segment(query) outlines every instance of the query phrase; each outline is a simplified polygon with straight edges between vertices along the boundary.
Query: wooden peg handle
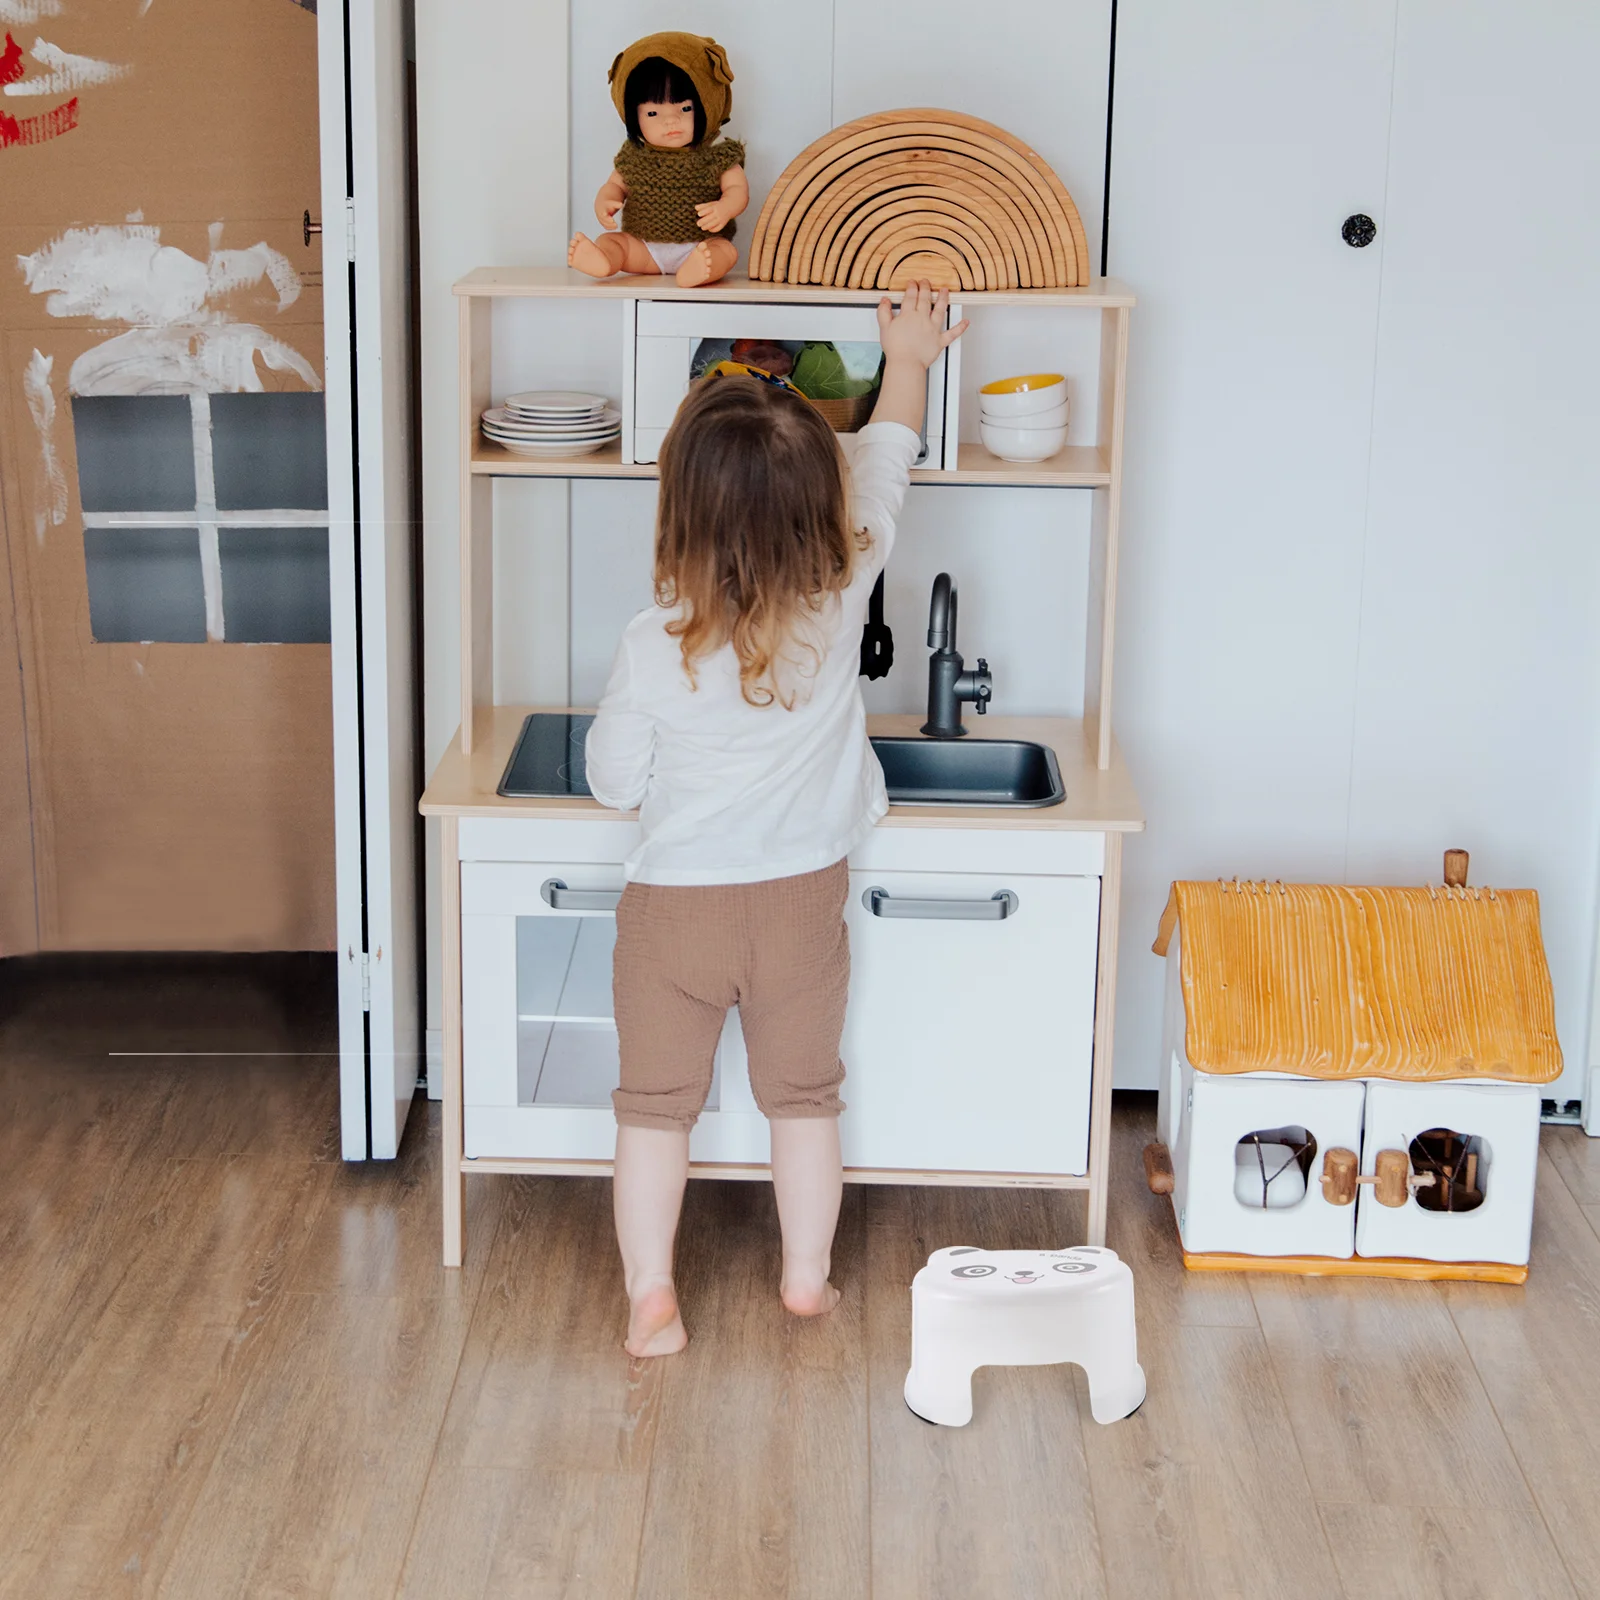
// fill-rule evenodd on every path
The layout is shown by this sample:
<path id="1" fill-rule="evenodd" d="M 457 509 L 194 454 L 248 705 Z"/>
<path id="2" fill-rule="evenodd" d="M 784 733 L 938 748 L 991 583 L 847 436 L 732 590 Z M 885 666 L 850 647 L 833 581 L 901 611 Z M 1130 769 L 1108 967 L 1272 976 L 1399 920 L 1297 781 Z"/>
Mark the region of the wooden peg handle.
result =
<path id="1" fill-rule="evenodd" d="M 1163 1143 L 1153 1142 L 1144 1146 L 1143 1157 L 1148 1187 L 1153 1194 L 1168 1195 L 1174 1192 L 1175 1179 L 1169 1151 Z"/>
<path id="2" fill-rule="evenodd" d="M 1330 1205 L 1345 1206 L 1354 1203 L 1358 1180 L 1358 1158 L 1354 1151 L 1341 1147 L 1328 1149 L 1324 1156 L 1321 1179 L 1323 1197 Z"/>
<path id="3" fill-rule="evenodd" d="M 1444 855 L 1443 881 L 1448 888 L 1464 888 L 1467 883 L 1469 860 L 1469 852 L 1461 849 L 1448 849 Z"/>

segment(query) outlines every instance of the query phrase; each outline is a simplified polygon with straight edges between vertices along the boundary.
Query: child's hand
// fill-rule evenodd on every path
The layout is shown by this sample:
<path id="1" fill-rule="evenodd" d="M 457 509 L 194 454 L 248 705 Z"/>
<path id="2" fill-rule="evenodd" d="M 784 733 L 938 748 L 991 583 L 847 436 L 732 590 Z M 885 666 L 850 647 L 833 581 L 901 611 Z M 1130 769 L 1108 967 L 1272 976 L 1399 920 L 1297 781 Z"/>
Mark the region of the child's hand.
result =
<path id="1" fill-rule="evenodd" d="M 615 218 L 624 203 L 623 199 L 603 194 L 596 200 L 595 213 L 602 228 L 611 231 L 616 227 Z"/>
<path id="2" fill-rule="evenodd" d="M 947 331 L 943 326 L 949 303 L 949 292 L 942 289 L 936 292 L 928 282 L 912 282 L 905 289 L 900 312 L 895 316 L 888 296 L 880 300 L 877 310 L 881 346 L 887 363 L 899 360 L 914 361 L 924 370 L 935 362 L 943 350 L 960 337 L 970 324 L 966 319 Z"/>
<path id="3" fill-rule="evenodd" d="M 695 208 L 699 225 L 703 231 L 709 234 L 718 234 L 723 230 L 736 214 L 726 200 L 697 204 Z"/>

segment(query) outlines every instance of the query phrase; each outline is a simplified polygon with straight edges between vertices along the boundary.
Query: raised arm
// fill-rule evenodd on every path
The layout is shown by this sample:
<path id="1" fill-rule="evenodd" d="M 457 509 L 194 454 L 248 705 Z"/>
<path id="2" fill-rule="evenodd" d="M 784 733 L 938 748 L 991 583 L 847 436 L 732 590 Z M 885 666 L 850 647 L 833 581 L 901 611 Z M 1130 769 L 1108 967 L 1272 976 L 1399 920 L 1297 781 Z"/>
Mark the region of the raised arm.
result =
<path id="1" fill-rule="evenodd" d="M 926 373 L 945 348 L 959 338 L 969 325 L 966 319 L 947 331 L 944 326 L 949 303 L 948 290 L 935 291 L 928 282 L 913 282 L 906 287 L 898 316 L 886 295 L 877 306 L 877 317 L 885 360 L 884 373 L 872 421 L 898 421 L 915 432 L 921 431 L 926 408 Z"/>

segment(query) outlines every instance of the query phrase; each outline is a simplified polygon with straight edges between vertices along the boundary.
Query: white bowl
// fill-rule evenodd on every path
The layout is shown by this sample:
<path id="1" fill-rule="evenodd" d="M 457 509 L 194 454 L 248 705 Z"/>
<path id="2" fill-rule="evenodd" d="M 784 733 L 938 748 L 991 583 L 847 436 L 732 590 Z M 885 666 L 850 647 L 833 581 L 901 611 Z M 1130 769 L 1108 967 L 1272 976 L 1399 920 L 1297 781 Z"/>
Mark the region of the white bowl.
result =
<path id="1" fill-rule="evenodd" d="M 1047 428 L 1065 428 L 1068 422 L 1069 406 L 1064 402 L 1048 411 L 1013 417 L 999 417 L 985 410 L 981 411 L 980 421 L 1004 428 L 1013 428 L 1031 430 Z"/>
<path id="2" fill-rule="evenodd" d="M 991 416 L 1010 419 L 1049 411 L 1065 403 L 1068 397 L 1065 378 L 1061 375 L 1048 373 L 998 380 L 979 389 L 980 410 Z"/>
<path id="3" fill-rule="evenodd" d="M 1003 426 L 980 421 L 980 432 L 984 446 L 994 455 L 1004 460 L 1019 462 L 1038 462 L 1046 460 L 1058 453 L 1066 442 L 1067 430 L 1065 426 L 1044 429 Z"/>

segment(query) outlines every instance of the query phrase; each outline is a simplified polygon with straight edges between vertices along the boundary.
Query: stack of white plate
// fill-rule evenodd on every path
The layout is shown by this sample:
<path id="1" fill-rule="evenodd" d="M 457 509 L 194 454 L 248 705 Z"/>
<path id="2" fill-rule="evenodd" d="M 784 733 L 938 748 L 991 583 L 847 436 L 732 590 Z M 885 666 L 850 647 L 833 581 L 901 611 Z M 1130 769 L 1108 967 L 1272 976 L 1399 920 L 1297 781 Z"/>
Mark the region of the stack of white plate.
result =
<path id="1" fill-rule="evenodd" d="M 568 391 L 530 391 L 510 395 L 502 406 L 488 408 L 482 415 L 482 430 L 486 438 L 521 456 L 541 458 L 570 457 L 592 453 L 620 437 L 621 415 L 602 395 Z"/>

